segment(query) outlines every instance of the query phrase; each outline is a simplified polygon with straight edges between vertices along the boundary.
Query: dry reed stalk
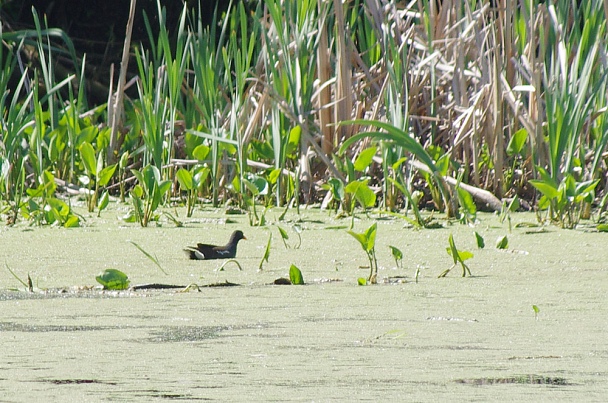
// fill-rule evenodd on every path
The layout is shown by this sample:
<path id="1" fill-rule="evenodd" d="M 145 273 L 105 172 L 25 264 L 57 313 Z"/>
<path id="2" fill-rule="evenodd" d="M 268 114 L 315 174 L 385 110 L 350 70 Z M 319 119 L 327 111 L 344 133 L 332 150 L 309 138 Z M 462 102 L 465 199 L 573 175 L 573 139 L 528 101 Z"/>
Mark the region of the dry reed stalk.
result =
<path id="1" fill-rule="evenodd" d="M 318 102 L 318 116 L 322 139 L 322 149 L 325 154 L 330 154 L 333 150 L 335 143 L 334 135 L 335 131 L 334 121 L 332 121 L 332 107 L 328 106 L 331 101 L 331 88 L 328 86 L 322 86 L 319 93 Z M 331 66 L 329 58 L 330 52 L 328 45 L 328 38 L 327 27 L 325 18 L 319 18 L 319 23 L 318 27 L 320 36 L 317 51 L 317 73 L 320 86 L 327 82 L 331 79 Z M 318 7 L 322 10 L 322 2 L 327 0 L 318 0 Z"/>
<path id="2" fill-rule="evenodd" d="M 335 19 L 335 24 L 337 28 L 337 33 L 335 38 L 336 46 L 336 66 L 337 76 L 335 88 L 335 97 L 337 102 L 335 108 L 335 115 L 334 122 L 349 120 L 351 116 L 353 102 L 352 97 L 352 84 L 350 54 L 351 50 L 349 48 L 345 28 L 346 24 L 344 16 L 343 6 L 341 0 L 333 0 Z M 336 135 L 339 141 L 351 134 L 345 126 L 340 126 L 336 128 Z"/>
<path id="3" fill-rule="evenodd" d="M 111 121 L 109 122 L 111 126 L 111 133 L 107 156 L 108 161 L 108 165 L 116 162 L 117 158 L 117 151 L 120 146 L 118 137 L 121 129 L 124 112 L 124 105 L 123 100 L 130 53 L 131 38 L 136 8 L 136 0 L 131 0 L 130 3 L 129 15 L 126 28 L 126 33 L 124 42 L 120 73 L 116 94 L 114 96 L 114 102 L 108 105 L 108 110 L 110 111 Z"/>

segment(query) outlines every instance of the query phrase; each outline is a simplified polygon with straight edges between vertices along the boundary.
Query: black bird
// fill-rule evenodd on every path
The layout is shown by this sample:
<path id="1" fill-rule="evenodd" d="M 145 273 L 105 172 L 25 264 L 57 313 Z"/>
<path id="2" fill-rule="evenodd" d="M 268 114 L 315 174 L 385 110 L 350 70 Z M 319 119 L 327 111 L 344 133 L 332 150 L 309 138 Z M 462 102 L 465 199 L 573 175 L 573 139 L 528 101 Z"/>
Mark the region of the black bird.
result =
<path id="1" fill-rule="evenodd" d="M 189 246 L 184 250 L 188 255 L 190 259 L 195 260 L 225 259 L 236 257 L 237 245 L 241 239 L 247 239 L 244 235 L 242 231 L 238 230 L 232 233 L 228 243 L 224 246 L 220 246 L 198 243 L 196 247 Z"/>

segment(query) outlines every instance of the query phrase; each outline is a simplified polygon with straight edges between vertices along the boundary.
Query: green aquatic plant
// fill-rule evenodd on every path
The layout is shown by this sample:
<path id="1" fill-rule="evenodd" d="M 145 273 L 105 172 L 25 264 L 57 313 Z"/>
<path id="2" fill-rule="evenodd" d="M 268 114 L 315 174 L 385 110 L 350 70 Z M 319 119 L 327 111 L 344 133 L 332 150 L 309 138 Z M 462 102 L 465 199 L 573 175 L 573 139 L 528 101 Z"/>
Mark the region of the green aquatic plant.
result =
<path id="1" fill-rule="evenodd" d="M 538 203 L 540 209 L 549 209 L 550 217 L 552 221 L 557 221 L 562 228 L 574 228 L 580 220 L 581 213 L 584 203 L 593 200 L 594 190 L 599 183 L 599 179 L 579 182 L 575 180 L 573 175 L 567 173 L 559 184 L 542 167 L 536 167 L 541 179 L 531 180 L 528 182 L 543 194 Z"/>
<path id="2" fill-rule="evenodd" d="M 7 269 L 15 279 L 25 287 L 29 292 L 33 292 L 33 283 L 29 273 L 28 272 L 27 278 L 27 282 L 23 281 L 9 266 L 7 262 L 5 262 L 5 265 Z"/>
<path id="3" fill-rule="evenodd" d="M 169 274 L 164 270 L 160 264 L 156 255 L 153 256 L 145 250 L 139 245 L 133 241 L 127 241 L 132 244 L 154 263 L 165 275 Z"/>
<path id="4" fill-rule="evenodd" d="M 121 271 L 116 269 L 107 269 L 96 277 L 96 281 L 102 285 L 104 289 L 109 290 L 124 290 L 129 287 L 130 281 L 127 275 Z"/>
<path id="5" fill-rule="evenodd" d="M 378 266 L 375 251 L 375 242 L 377 230 L 377 223 L 373 223 L 367 230 L 362 233 L 357 233 L 351 230 L 346 231 L 359 242 L 362 248 L 366 254 L 368 258 L 370 266 L 370 274 L 367 280 L 372 284 L 377 284 L 377 276 Z"/>
<path id="6" fill-rule="evenodd" d="M 68 228 L 78 227 L 80 224 L 80 219 L 78 215 L 74 214 L 70 206 L 65 202 L 55 197 L 56 186 L 53 174 L 46 169 L 39 178 L 40 185 L 36 188 L 27 189 L 26 193 L 28 196 L 27 202 L 21 204 L 20 209 L 21 215 L 25 218 L 39 225 L 59 225 Z"/>
<path id="7" fill-rule="evenodd" d="M 453 257 L 453 265 L 447 269 L 438 276 L 440 278 L 446 277 L 447 274 L 459 263 L 461 264 L 463 272 L 462 273 L 462 277 L 466 277 L 467 273 L 471 277 L 471 273 L 468 267 L 465 263 L 465 261 L 473 257 L 472 253 L 468 251 L 461 251 L 456 248 L 452 233 L 449 237 L 449 245 L 446 249 L 448 254 Z"/>
<path id="8" fill-rule="evenodd" d="M 259 266 L 258 271 L 262 271 L 264 262 L 268 263 L 270 252 L 272 237 L 272 232 L 271 234 L 270 232 L 269 237 L 265 250 L 264 255 L 261 260 Z"/>
<path id="9" fill-rule="evenodd" d="M 131 196 L 133 204 L 132 215 L 128 216 L 126 220 L 133 220 L 140 223 L 142 227 L 146 227 L 151 220 L 156 219 L 155 212 L 161 203 L 171 187 L 171 181 L 167 180 L 162 180 L 159 169 L 153 165 L 148 165 L 140 171 L 136 170 L 131 170 L 139 182 L 131 191 Z"/>
<path id="10" fill-rule="evenodd" d="M 293 285 L 301 285 L 305 284 L 304 281 L 301 270 L 299 268 L 292 264 L 289 271 L 289 276 L 290 280 Z"/>
<path id="11" fill-rule="evenodd" d="M 509 233 L 513 232 L 512 231 L 512 227 L 511 212 L 516 212 L 520 205 L 519 199 L 516 194 L 507 204 L 507 200 L 503 200 L 499 217 L 499 220 L 502 225 L 505 219 L 508 221 Z"/>
<path id="12" fill-rule="evenodd" d="M 496 248 L 499 249 L 507 249 L 508 247 L 508 239 L 506 235 L 498 238 L 496 242 Z"/>
<path id="13" fill-rule="evenodd" d="M 243 270 L 239 262 L 235 259 L 228 259 L 216 270 L 220 271 L 224 271 L 225 266 L 230 263 L 232 263 L 236 264 L 240 272 L 241 271 Z"/>
<path id="14" fill-rule="evenodd" d="M 189 170 L 181 168 L 176 172 L 176 176 L 180 185 L 180 188 L 187 193 L 186 199 L 187 217 L 191 217 L 196 203 L 198 194 L 210 173 L 210 169 L 208 167 L 200 165 L 196 165 Z"/>
<path id="15" fill-rule="evenodd" d="M 540 311 L 540 310 L 537 305 L 532 305 L 532 309 L 533 309 L 535 315 L 535 319 L 538 320 L 538 315 Z"/>
<path id="16" fill-rule="evenodd" d="M 99 188 L 107 185 L 111 179 L 117 167 L 116 163 L 105 167 L 104 168 L 105 160 L 102 152 L 96 152 L 93 146 L 88 142 L 83 142 L 79 149 L 81 160 L 85 168 L 86 175 L 79 176 L 80 182 L 87 186 L 87 190 L 86 195 L 88 211 L 93 212 L 98 203 Z"/>
<path id="17" fill-rule="evenodd" d="M 390 251 L 391 249 L 391 254 L 395 261 L 396 266 L 399 267 L 403 267 L 402 261 L 403 257 L 403 254 L 401 250 L 394 246 L 389 245 Z"/>
<path id="18" fill-rule="evenodd" d="M 293 249 L 299 249 L 301 245 L 302 241 L 301 235 L 302 229 L 300 225 L 293 225 L 292 227 L 293 231 L 297 234 L 298 238 L 298 244 L 294 245 Z M 290 245 L 286 242 L 289 240 L 289 236 L 287 232 L 283 227 L 277 226 L 283 242 L 286 249 L 290 248 Z"/>
<path id="19" fill-rule="evenodd" d="M 232 188 L 241 196 L 246 205 L 251 206 L 251 210 L 248 213 L 249 221 L 251 226 L 266 226 L 265 209 L 259 217 L 256 208 L 256 198 L 259 196 L 264 196 L 268 195 L 269 189 L 268 181 L 263 177 L 255 174 L 248 173 L 239 179 L 239 177 L 235 177 L 232 184 Z M 244 189 L 241 189 L 241 182 L 244 187 Z"/>

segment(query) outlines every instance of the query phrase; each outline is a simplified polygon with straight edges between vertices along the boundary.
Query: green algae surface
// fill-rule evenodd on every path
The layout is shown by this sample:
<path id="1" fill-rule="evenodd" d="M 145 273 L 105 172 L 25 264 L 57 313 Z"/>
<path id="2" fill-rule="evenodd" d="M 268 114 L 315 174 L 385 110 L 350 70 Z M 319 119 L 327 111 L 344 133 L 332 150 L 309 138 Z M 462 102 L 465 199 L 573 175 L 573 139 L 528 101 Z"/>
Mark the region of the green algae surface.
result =
<path id="1" fill-rule="evenodd" d="M 369 275 L 368 258 L 347 231 L 351 219 L 337 220 L 326 213 L 307 209 L 279 224 L 288 231 L 296 220 L 301 229 L 301 247 L 286 248 L 274 224 L 281 212 L 267 212 L 268 227 L 250 227 L 246 216 L 225 216 L 221 210 L 205 209 L 178 227 L 163 221 L 161 226 L 144 228 L 118 220 L 119 211 L 104 211 L 101 218 L 85 215 L 86 227 L 74 229 L 28 227 L 24 224 L 0 228 L 0 263 L 25 280 L 29 274 L 35 291 L 29 292 L 7 269 L 0 269 L 0 393 L 3 401 L 148 401 L 152 400 L 307 401 L 549 401 L 603 401 L 608 391 L 608 303 L 608 235 L 583 227 L 576 230 L 519 226 L 510 232 L 494 215 L 481 214 L 476 227 L 444 223 L 444 228 L 428 230 L 405 229 L 403 220 L 389 218 L 356 220 L 354 230 L 360 232 L 377 221 L 378 286 L 358 286 L 357 279 Z M 230 265 L 219 271 L 223 261 L 190 261 L 181 249 L 198 242 L 224 244 L 234 229 L 242 229 L 249 240 L 239 243 L 237 259 L 244 271 Z M 205 286 L 229 281 L 239 287 L 190 287 L 187 293 L 179 289 L 102 291 L 94 278 L 109 267 L 127 273 L 132 285 L 145 283 Z M 459 269 L 452 270 L 445 279 L 436 277 L 454 262 L 446 250 L 450 233 L 459 248 L 475 254 L 467 262 L 473 277 L 461 278 Z M 303 286 L 272 285 L 277 278 L 288 278 L 291 265 L 299 267 L 307 283 Z M 271 231 L 273 236 L 268 263 L 258 270 Z M 533 214 L 514 214 L 513 224 L 535 222 Z M 403 251 L 402 267 L 396 267 L 389 244 Z M 507 234 L 509 242 L 507 251 L 494 248 L 495 240 Z M 155 256 L 167 275 L 130 242 Z M 483 237 L 487 246 L 478 250 L 475 232 Z"/>

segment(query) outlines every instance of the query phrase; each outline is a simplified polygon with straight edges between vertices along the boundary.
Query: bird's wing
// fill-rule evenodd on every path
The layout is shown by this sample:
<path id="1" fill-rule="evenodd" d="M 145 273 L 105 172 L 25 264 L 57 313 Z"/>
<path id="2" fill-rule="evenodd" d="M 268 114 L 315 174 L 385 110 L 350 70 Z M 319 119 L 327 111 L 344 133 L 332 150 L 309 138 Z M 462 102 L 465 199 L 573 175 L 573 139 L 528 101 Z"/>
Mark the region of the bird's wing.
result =
<path id="1" fill-rule="evenodd" d="M 196 249 L 200 250 L 201 251 L 207 250 L 211 250 L 216 247 L 216 245 L 212 245 L 208 244 L 198 243 Z"/>
<path id="2" fill-rule="evenodd" d="M 188 248 L 183 250 L 188 254 L 190 259 L 193 260 L 204 260 L 206 259 L 204 250 L 203 252 L 194 247 L 186 247 Z"/>

